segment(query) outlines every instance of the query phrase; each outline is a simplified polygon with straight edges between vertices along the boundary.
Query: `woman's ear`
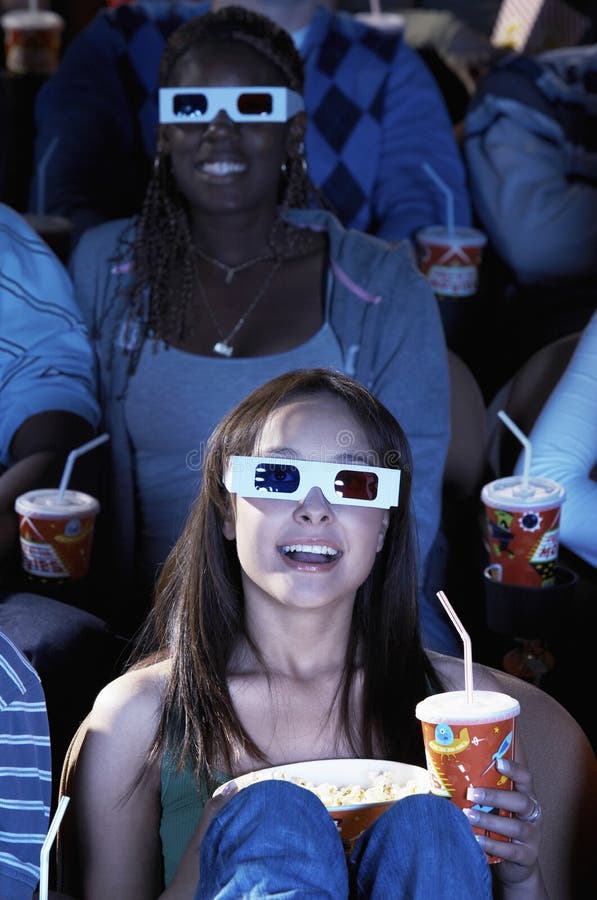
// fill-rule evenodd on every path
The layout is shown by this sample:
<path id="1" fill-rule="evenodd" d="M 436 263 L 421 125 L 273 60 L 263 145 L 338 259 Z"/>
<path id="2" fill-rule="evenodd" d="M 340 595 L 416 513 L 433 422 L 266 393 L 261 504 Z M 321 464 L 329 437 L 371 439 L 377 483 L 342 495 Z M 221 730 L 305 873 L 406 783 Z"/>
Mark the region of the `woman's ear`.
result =
<path id="1" fill-rule="evenodd" d="M 378 539 L 377 543 L 376 552 L 378 553 L 382 550 L 384 543 L 386 533 L 388 528 L 389 522 L 389 511 L 385 510 L 383 515 L 380 528 L 378 535 Z"/>
<path id="2" fill-rule="evenodd" d="M 293 158 L 304 155 L 304 143 L 307 120 L 306 115 L 304 111 L 296 114 L 290 121 L 287 135 L 286 150 L 288 158 Z"/>
<path id="3" fill-rule="evenodd" d="M 156 146 L 156 152 L 163 154 L 169 152 L 169 130 L 166 126 L 162 125 L 158 125 L 157 137 Z"/>
<path id="4" fill-rule="evenodd" d="M 231 499 L 228 500 L 227 509 L 222 526 L 222 532 L 225 538 L 229 540 L 236 540 L 235 508 Z"/>

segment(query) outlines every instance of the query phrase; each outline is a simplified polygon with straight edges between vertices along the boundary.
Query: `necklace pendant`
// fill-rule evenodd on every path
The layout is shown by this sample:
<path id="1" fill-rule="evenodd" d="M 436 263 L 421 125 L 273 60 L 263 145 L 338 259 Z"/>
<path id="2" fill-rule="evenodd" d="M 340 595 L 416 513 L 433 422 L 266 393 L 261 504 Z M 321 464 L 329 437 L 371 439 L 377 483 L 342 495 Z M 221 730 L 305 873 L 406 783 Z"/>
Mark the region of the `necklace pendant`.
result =
<path id="1" fill-rule="evenodd" d="M 213 346 L 212 351 L 216 354 L 228 358 L 233 355 L 233 347 L 228 344 L 224 341 L 219 341 Z"/>
<path id="2" fill-rule="evenodd" d="M 235 269 L 233 268 L 226 267 L 225 284 L 227 285 L 231 284 L 235 274 Z"/>

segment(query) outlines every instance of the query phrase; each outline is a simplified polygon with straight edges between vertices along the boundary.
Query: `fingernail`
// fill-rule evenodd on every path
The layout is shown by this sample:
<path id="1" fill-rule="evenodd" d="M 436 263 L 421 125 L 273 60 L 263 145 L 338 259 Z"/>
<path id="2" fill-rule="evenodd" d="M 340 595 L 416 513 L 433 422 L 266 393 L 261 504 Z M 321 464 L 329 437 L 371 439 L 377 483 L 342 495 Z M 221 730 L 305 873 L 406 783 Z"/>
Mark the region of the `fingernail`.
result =
<path id="1" fill-rule="evenodd" d="M 485 798 L 485 792 L 481 789 L 476 788 L 472 786 L 469 786 L 466 795 L 468 800 L 476 802 L 483 801 Z"/>
<path id="2" fill-rule="evenodd" d="M 472 823 L 478 823 L 480 819 L 479 812 L 471 808 L 465 808 L 463 811 L 468 820 Z"/>
<path id="3" fill-rule="evenodd" d="M 485 837 L 483 835 L 475 834 L 474 835 L 474 836 L 476 840 L 483 849 L 485 849 L 486 845 Z"/>
<path id="4" fill-rule="evenodd" d="M 510 760 L 504 758 L 500 758 L 496 760 L 496 768 L 501 772 L 508 774 L 510 767 Z"/>
<path id="5" fill-rule="evenodd" d="M 236 793 L 237 789 L 237 785 L 235 781 L 231 780 L 232 781 L 227 782 L 222 789 L 221 794 L 224 796 L 228 797 Z"/>

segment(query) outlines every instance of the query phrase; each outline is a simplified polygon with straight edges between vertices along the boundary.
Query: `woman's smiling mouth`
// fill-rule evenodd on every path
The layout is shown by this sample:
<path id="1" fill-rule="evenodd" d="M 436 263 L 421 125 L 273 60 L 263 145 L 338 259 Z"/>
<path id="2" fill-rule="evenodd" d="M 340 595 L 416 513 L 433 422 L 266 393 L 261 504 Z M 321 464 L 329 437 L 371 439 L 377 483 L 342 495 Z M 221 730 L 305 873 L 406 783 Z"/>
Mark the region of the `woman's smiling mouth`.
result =
<path id="1" fill-rule="evenodd" d="M 233 174 L 239 174 L 245 171 L 247 167 L 245 163 L 222 160 L 203 162 L 199 166 L 202 171 L 209 175 L 218 177 L 227 176 Z"/>
<path id="2" fill-rule="evenodd" d="M 278 548 L 280 553 L 286 558 L 293 561 L 314 564 L 328 564 L 336 560 L 342 555 L 341 551 L 326 544 L 297 544 L 284 545 Z"/>

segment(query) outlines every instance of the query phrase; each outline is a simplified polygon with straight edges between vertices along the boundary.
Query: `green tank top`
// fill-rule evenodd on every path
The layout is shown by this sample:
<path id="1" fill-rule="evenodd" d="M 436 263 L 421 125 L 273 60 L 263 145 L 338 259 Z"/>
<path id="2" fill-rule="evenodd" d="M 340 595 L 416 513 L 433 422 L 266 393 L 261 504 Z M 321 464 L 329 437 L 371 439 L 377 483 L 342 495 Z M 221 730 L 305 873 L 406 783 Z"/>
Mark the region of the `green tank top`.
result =
<path id="1" fill-rule="evenodd" d="M 180 772 L 176 772 L 168 754 L 165 754 L 161 769 L 161 807 L 160 834 L 164 871 L 165 887 L 169 885 L 173 878 L 181 858 L 200 820 L 203 809 L 203 804 L 200 798 L 200 793 L 188 765 Z M 223 784 L 231 778 L 219 772 L 216 776 L 219 784 Z"/>

